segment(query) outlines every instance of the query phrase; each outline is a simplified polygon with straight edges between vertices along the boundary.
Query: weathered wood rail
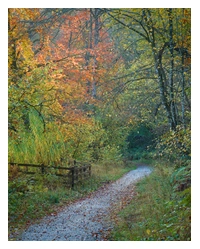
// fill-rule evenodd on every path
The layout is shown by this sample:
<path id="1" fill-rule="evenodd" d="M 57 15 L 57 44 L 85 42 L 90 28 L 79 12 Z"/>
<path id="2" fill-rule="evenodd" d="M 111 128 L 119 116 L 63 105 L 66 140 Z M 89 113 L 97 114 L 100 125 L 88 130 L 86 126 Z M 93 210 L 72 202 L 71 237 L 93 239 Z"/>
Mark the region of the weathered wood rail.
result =
<path id="1" fill-rule="evenodd" d="M 17 163 L 9 162 L 11 163 L 7 163 L 12 167 L 17 167 L 19 172 L 27 174 L 43 174 L 41 175 L 48 174 L 55 175 L 63 178 L 68 185 L 73 188 L 74 188 L 75 184 L 82 182 L 87 179 L 91 176 L 91 164 L 87 163 L 74 162 L 74 165 L 70 167 L 58 166 L 49 166 L 42 164 L 35 164 Z"/>

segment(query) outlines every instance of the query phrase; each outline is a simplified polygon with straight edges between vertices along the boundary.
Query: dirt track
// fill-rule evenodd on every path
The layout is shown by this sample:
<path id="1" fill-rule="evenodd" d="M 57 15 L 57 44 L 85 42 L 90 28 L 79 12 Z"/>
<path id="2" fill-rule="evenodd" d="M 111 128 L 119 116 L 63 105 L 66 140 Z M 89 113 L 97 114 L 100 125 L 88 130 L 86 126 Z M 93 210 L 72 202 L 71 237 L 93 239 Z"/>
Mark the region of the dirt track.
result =
<path id="1" fill-rule="evenodd" d="M 105 241 L 107 235 L 112 228 L 113 224 L 112 219 L 112 215 L 116 209 L 119 209 L 129 201 L 134 196 L 134 184 L 140 179 L 150 174 L 152 170 L 149 166 L 140 166 L 135 170 L 133 170 L 126 174 L 115 182 L 107 185 L 101 188 L 88 197 L 82 200 L 79 200 L 63 209 L 62 211 L 55 216 L 48 216 L 41 220 L 39 224 L 32 225 L 25 231 L 23 233 L 20 240 L 27 241 Z"/>

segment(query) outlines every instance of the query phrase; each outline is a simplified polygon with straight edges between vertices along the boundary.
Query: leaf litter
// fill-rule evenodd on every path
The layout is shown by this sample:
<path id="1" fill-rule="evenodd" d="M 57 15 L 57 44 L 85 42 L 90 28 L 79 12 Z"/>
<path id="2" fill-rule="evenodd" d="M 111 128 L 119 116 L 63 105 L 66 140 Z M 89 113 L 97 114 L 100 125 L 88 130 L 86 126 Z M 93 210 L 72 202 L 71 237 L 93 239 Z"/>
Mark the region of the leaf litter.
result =
<path id="1" fill-rule="evenodd" d="M 26 241 L 104 241 L 108 240 L 109 231 L 113 230 L 115 214 L 129 203 L 134 196 L 134 187 L 136 182 L 142 178 L 150 174 L 153 169 L 148 166 L 138 166 L 138 168 L 127 173 L 115 182 L 107 184 L 102 187 L 84 199 L 78 200 L 64 208 L 63 210 L 55 214 L 44 217 L 39 223 L 31 225 L 22 234 L 19 240 Z"/>

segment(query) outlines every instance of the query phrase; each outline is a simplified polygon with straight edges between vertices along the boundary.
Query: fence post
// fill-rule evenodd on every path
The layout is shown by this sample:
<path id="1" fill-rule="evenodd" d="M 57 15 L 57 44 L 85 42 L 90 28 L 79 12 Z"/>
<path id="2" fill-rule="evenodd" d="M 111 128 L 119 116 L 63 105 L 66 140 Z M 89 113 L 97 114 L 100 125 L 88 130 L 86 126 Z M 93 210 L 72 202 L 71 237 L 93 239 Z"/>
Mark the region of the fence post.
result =
<path id="1" fill-rule="evenodd" d="M 79 170 L 77 166 L 75 166 L 76 180 L 78 183 L 79 179 Z"/>
<path id="2" fill-rule="evenodd" d="M 41 171 L 43 175 L 44 173 L 44 164 L 41 165 Z"/>
<path id="3" fill-rule="evenodd" d="M 74 187 L 74 166 L 71 170 L 72 178 L 72 183 L 71 184 L 73 190 Z"/>
<path id="4" fill-rule="evenodd" d="M 89 177 L 91 177 L 91 165 L 89 165 Z"/>
<path id="5" fill-rule="evenodd" d="M 74 160 L 74 185 L 76 180 L 77 183 L 78 181 L 78 170 L 76 160 Z"/>

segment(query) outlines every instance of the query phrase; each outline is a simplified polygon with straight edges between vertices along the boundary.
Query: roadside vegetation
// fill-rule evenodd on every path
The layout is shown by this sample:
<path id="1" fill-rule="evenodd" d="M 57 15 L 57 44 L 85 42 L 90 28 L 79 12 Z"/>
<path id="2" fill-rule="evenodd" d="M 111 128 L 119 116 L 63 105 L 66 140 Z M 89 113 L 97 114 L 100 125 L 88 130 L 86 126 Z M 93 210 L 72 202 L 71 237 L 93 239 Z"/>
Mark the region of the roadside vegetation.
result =
<path id="1" fill-rule="evenodd" d="M 27 177 L 27 175 L 21 175 L 9 181 L 8 194 L 9 201 L 8 203 L 9 219 L 8 223 L 9 227 L 9 240 L 15 240 L 23 229 L 27 226 L 37 221 L 46 215 L 54 215 L 63 206 L 67 205 L 78 199 L 88 195 L 102 186 L 118 179 L 125 173 L 136 168 L 135 164 L 131 162 L 125 165 L 122 161 L 119 163 L 115 162 L 115 163 L 110 162 L 97 164 L 92 165 L 92 177 L 79 184 L 75 185 L 74 189 L 67 188 L 60 178 L 53 175 L 43 175 L 45 176 L 38 175 Z"/>
<path id="2" fill-rule="evenodd" d="M 164 162 L 160 162 L 155 165 L 153 173 L 148 177 L 137 183 L 135 196 L 130 204 L 123 209 L 117 216 L 115 229 L 111 232 L 110 240 L 123 241 L 184 241 L 191 240 L 191 209 L 190 205 L 191 197 L 190 186 L 181 191 L 180 188 L 190 176 L 189 175 L 189 167 L 183 167 L 175 172 L 173 166 L 168 165 Z"/>
<path id="3" fill-rule="evenodd" d="M 87 8 L 81 9 L 71 8 L 8 8 L 8 162 L 16 164 L 36 164 L 54 166 L 68 166 L 70 161 L 87 162 L 92 164 L 92 177 L 73 189 L 66 188 L 60 179 L 52 175 L 36 176 L 21 175 L 18 169 L 8 167 L 8 186 L 9 238 L 14 239 L 22 228 L 47 214 L 53 214 L 59 208 L 94 191 L 100 186 L 118 178 L 142 161 L 151 164 L 154 168 L 152 175 L 138 183 L 135 198 L 119 215 L 119 221 L 111 236 L 113 240 L 190 240 L 190 192 L 191 178 L 190 174 L 191 150 L 191 8 L 120 8 L 116 9 L 102 8 Z"/>
<path id="4" fill-rule="evenodd" d="M 191 240 L 191 178 L 190 143 L 190 139 L 189 130 L 183 134 L 180 130 L 164 136 L 161 143 L 158 143 L 153 159 L 148 162 L 152 164 L 154 169 L 151 175 L 143 179 L 137 183 L 135 196 L 130 204 L 117 214 L 115 219 L 116 225 L 110 236 L 110 240 L 123 241 L 187 241 Z M 183 136 L 185 142 L 183 144 Z"/>

